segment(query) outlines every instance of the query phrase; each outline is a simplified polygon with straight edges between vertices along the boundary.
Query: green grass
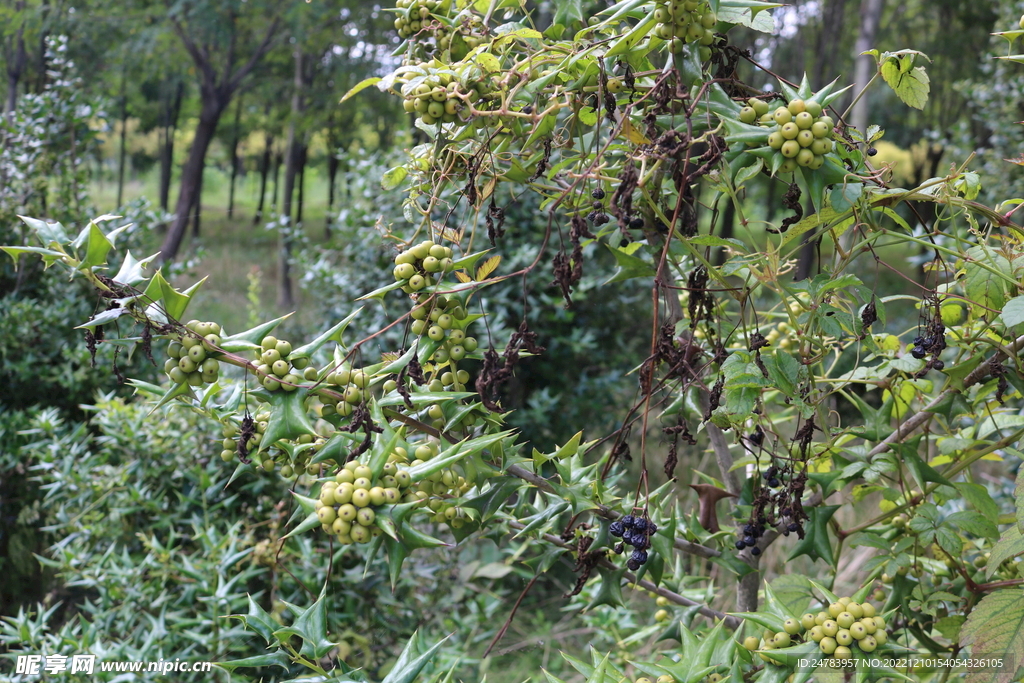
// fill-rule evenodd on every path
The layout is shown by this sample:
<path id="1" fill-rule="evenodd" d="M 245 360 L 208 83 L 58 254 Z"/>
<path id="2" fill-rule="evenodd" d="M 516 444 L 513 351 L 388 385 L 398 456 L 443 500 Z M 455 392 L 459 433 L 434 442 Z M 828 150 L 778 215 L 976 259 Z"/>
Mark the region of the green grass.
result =
<path id="1" fill-rule="evenodd" d="M 253 221 L 258 202 L 259 176 L 255 172 L 237 179 L 233 217 L 227 216 L 229 177 L 218 169 L 208 168 L 204 176 L 200 239 L 194 239 L 190 231 L 183 244 L 177 262 L 191 262 L 191 267 L 174 278 L 174 285 L 184 288 L 205 277 L 209 278 L 195 296 L 187 317 L 220 322 L 227 330 L 234 332 L 251 326 L 255 320 L 265 320 L 292 312 L 278 306 L 278 234 Z M 323 242 L 327 197 L 327 182 L 323 169 L 307 168 L 304 201 L 304 225 L 311 242 Z M 125 183 L 124 202 L 145 196 L 155 205 L 158 193 L 158 178 L 155 170 Z M 101 214 L 116 212 L 116 182 L 93 181 L 90 189 L 93 202 Z M 296 282 L 293 268 L 293 286 L 297 312 L 288 327 L 302 329 L 316 325 L 309 319 L 308 300 Z M 255 311 L 248 300 L 251 273 L 258 275 L 260 288 L 259 307 Z M 162 235 L 154 232 L 144 240 L 149 253 L 158 250 Z M 272 179 L 268 179 L 264 216 L 270 214 Z M 173 183 L 169 207 L 173 211 L 178 187 Z"/>

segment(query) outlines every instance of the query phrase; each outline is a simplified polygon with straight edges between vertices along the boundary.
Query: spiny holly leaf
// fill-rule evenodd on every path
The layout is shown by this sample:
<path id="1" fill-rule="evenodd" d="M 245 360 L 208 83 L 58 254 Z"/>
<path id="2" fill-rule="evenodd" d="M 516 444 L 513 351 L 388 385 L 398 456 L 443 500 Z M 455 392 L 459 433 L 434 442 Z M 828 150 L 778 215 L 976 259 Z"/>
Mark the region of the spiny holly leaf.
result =
<path id="1" fill-rule="evenodd" d="M 288 655 L 280 649 L 273 653 L 223 662 L 216 663 L 215 666 L 226 669 L 231 672 L 238 668 L 251 668 L 273 666 L 279 666 L 287 671 L 290 667 L 291 661 Z"/>
<path id="2" fill-rule="evenodd" d="M 774 598 L 783 609 L 778 612 L 781 616 L 783 612 L 795 618 L 807 611 L 809 605 L 813 597 L 810 582 L 807 577 L 799 574 L 784 574 L 777 577 L 771 582 L 770 586 L 766 586 L 766 605 L 768 592 L 770 588 Z"/>
<path id="3" fill-rule="evenodd" d="M 909 443 L 897 443 L 891 444 L 908 468 L 912 472 L 919 487 L 924 490 L 926 483 L 934 483 L 953 487 L 951 482 L 922 460 L 918 454 L 917 447 L 921 437 L 917 437 Z"/>
<path id="4" fill-rule="evenodd" d="M 417 677 L 425 665 L 429 662 L 440 647 L 450 636 L 441 639 L 421 654 L 417 654 L 420 647 L 418 632 L 414 632 L 400 656 L 382 683 L 412 683 Z"/>
<path id="5" fill-rule="evenodd" d="M 242 622 L 243 626 L 248 630 L 254 631 L 265 639 L 268 644 L 270 643 L 274 632 L 281 626 L 248 594 L 248 599 L 249 611 L 247 615 L 231 615 L 227 618 L 237 619 Z"/>
<path id="6" fill-rule="evenodd" d="M 460 504 L 461 507 L 468 507 L 480 511 L 480 522 L 485 522 L 493 516 L 509 498 L 525 484 L 521 479 L 514 477 L 498 477 L 490 480 L 490 488 L 477 496 Z"/>
<path id="7" fill-rule="evenodd" d="M 282 322 L 293 314 L 290 313 L 279 318 L 261 324 L 248 330 L 236 334 L 223 337 L 220 347 L 226 351 L 231 352 L 238 352 L 257 348 L 264 337 L 274 329 Z"/>
<path id="8" fill-rule="evenodd" d="M 1024 661 L 1024 591 L 1018 588 L 995 591 L 983 598 L 971 612 L 961 631 L 962 644 L 970 646 L 973 657 L 1000 658 L 1011 665 L 1000 671 L 973 672 L 967 675 L 967 683 L 1008 683 L 1016 678 L 1015 674 Z"/>
<path id="9" fill-rule="evenodd" d="M 280 640 L 284 640 L 292 635 L 299 636 L 303 642 L 300 652 L 308 657 L 317 659 L 326 655 L 336 644 L 327 639 L 326 584 L 319 597 L 315 603 L 300 613 L 292 625 L 276 630 L 273 635 Z M 293 605 L 292 610 L 297 611 Z"/>
<path id="10" fill-rule="evenodd" d="M 807 555 L 813 560 L 822 559 L 831 564 L 833 560 L 831 545 L 828 536 L 828 522 L 840 506 L 819 506 L 809 510 L 810 521 L 805 527 L 805 536 L 796 546 L 789 557 L 790 561 L 802 555 Z"/>
<path id="11" fill-rule="evenodd" d="M 80 270 L 86 270 L 105 263 L 106 257 L 113 245 L 95 222 L 90 222 L 87 227 L 88 233 L 86 244 L 85 255 L 79 267 Z"/>
<path id="12" fill-rule="evenodd" d="M 623 607 L 621 587 L 623 576 L 627 568 L 623 568 L 615 571 L 603 568 L 598 569 L 601 579 L 600 585 L 590 603 L 586 606 L 585 611 L 588 611 L 600 605 L 606 605 L 614 607 Z"/>
<path id="13" fill-rule="evenodd" d="M 70 239 L 63 225 L 58 222 L 50 222 L 34 218 L 19 215 L 18 217 L 35 232 L 37 236 L 44 246 L 49 248 L 66 245 Z"/>
<path id="14" fill-rule="evenodd" d="M 308 394 L 308 389 L 303 386 L 292 392 L 282 391 L 269 392 L 269 402 L 273 408 L 264 434 L 260 441 L 259 451 L 263 452 L 280 439 L 293 440 L 304 434 L 315 434 L 315 430 L 307 414 L 305 399 Z"/>
<path id="15" fill-rule="evenodd" d="M 292 351 L 289 355 L 289 359 L 293 360 L 297 358 L 308 358 L 323 346 L 327 342 L 333 340 L 339 343 L 341 342 L 341 335 L 354 318 L 360 314 L 363 309 L 360 307 L 312 341 Z"/>

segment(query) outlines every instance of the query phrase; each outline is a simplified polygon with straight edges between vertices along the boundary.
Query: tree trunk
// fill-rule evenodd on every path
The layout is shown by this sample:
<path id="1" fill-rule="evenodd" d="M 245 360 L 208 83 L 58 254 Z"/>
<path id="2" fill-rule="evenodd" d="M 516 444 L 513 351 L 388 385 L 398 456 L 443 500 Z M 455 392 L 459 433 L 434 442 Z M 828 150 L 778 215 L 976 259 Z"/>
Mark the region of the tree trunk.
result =
<path id="1" fill-rule="evenodd" d="M 160 262 L 172 260 L 177 255 L 188 226 L 190 210 L 196 200 L 200 186 L 205 156 L 213 139 L 217 124 L 225 106 L 219 99 L 204 92 L 201 111 L 193 142 L 189 152 L 188 160 L 182 170 L 180 190 L 176 205 L 175 217 L 161 247 Z"/>
<path id="2" fill-rule="evenodd" d="M 292 244 L 291 234 L 295 225 L 292 221 L 292 200 L 301 152 L 296 130 L 302 107 L 302 50 L 297 46 L 294 53 L 295 64 L 294 85 L 291 106 L 291 117 L 288 128 L 287 153 L 284 188 L 282 199 L 279 254 L 279 306 L 284 309 L 294 309 L 294 297 L 290 274 L 290 260 Z"/>
<path id="3" fill-rule="evenodd" d="M 278 152 L 274 156 L 273 184 L 271 202 L 271 212 L 276 213 L 278 208 L 279 186 L 280 167 L 283 160 L 282 153 Z"/>
<path id="4" fill-rule="evenodd" d="M 838 44 L 843 34 L 843 26 L 846 0 L 827 0 L 823 7 L 821 29 L 818 35 L 817 48 L 817 55 L 827 55 L 832 47 Z M 815 62 L 812 87 L 819 88 L 836 76 L 835 69 L 836 61 L 819 57 Z"/>
<path id="5" fill-rule="evenodd" d="M 855 58 L 854 80 L 855 86 L 852 91 L 856 94 L 863 90 L 876 72 L 876 63 L 874 58 L 870 56 L 859 56 L 863 52 L 873 48 L 884 7 L 884 0 L 862 0 L 860 12 L 860 27 L 854 50 Z M 866 94 L 855 105 L 850 117 L 850 124 L 862 132 L 866 131 L 869 117 L 869 98 Z"/>
<path id="6" fill-rule="evenodd" d="M 328 166 L 328 199 L 326 213 L 324 239 L 330 241 L 333 219 L 333 209 L 335 200 L 336 182 L 336 177 L 340 163 L 336 151 L 331 150 L 329 154 L 327 162 Z"/>
<path id="7" fill-rule="evenodd" d="M 7 96 L 5 102 L 5 114 L 12 118 L 16 105 L 18 84 L 24 72 L 27 62 L 27 53 L 24 38 L 24 19 L 13 40 L 13 45 L 5 44 L 4 54 L 8 83 Z M 15 9 L 18 13 L 24 10 L 24 0 L 21 0 L 15 4 Z"/>
<path id="8" fill-rule="evenodd" d="M 231 162 L 232 165 L 229 189 L 229 196 L 227 212 L 227 219 L 232 219 L 233 215 L 235 187 L 238 169 L 240 161 L 238 157 L 238 150 L 240 130 L 240 120 L 242 109 L 242 96 L 239 95 L 236 107 L 232 145 Z"/>
<path id="9" fill-rule="evenodd" d="M 300 158 L 298 164 L 298 178 L 296 220 L 296 226 L 301 226 L 303 222 L 304 196 L 304 180 L 308 159 L 308 146 L 304 141 L 300 146 L 299 150 Z"/>
<path id="10" fill-rule="evenodd" d="M 193 238 L 200 238 L 201 209 L 201 202 L 203 183 L 203 179 L 205 171 L 205 159 L 203 159 L 200 166 L 197 188 L 194 196 L 192 208 L 192 232 Z"/>
<path id="11" fill-rule="evenodd" d="M 260 188 L 259 193 L 258 206 L 254 216 L 253 225 L 258 224 L 261 219 L 263 214 L 267 181 L 268 176 L 271 164 L 271 150 L 273 143 L 273 136 L 269 133 L 265 133 L 265 149 L 262 157 L 260 169 Z"/>
<path id="12" fill-rule="evenodd" d="M 117 197 L 116 206 L 119 207 L 123 206 L 123 196 L 126 153 L 126 133 L 128 113 L 127 106 L 126 84 L 127 66 L 127 59 L 123 65 L 122 74 L 120 99 L 121 97 L 121 118 L 120 145 L 118 167 L 118 174 Z"/>
<path id="13" fill-rule="evenodd" d="M 173 170 L 174 136 L 183 98 L 184 82 L 177 79 L 174 95 L 168 93 L 163 108 L 163 141 L 160 154 L 160 176 L 159 199 L 161 208 L 167 212 L 169 204 L 169 194 Z"/>

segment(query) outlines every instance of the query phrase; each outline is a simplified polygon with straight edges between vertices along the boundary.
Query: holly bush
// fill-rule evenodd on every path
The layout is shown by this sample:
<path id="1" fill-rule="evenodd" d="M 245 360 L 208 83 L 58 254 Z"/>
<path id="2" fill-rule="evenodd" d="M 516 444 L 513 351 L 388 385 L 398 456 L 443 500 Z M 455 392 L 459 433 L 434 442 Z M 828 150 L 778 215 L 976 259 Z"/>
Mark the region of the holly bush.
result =
<path id="1" fill-rule="evenodd" d="M 756 681 L 863 679 L 1011 680 L 1022 662 L 1024 602 L 1019 572 L 1024 514 L 1009 480 L 1021 458 L 1024 247 L 1012 197 L 991 208 L 978 201 L 982 178 L 965 161 L 913 188 L 891 186 L 889 168 L 872 166 L 873 145 L 885 131 L 847 126 L 843 84 L 777 81 L 778 90 L 761 91 L 738 76 L 749 55 L 729 43 L 730 28 L 770 29 L 772 4 L 753 0 L 625 0 L 588 17 L 579 2 L 556 2 L 551 25 L 540 26 L 513 1 L 401 0 L 393 10 L 404 61 L 392 74 L 362 82 L 344 97 L 374 86 L 400 97 L 427 139 L 381 178 L 385 189 L 404 188 L 401 215 L 379 226 L 391 260 L 351 311 L 310 342 L 277 337 L 280 318 L 240 332 L 185 316 L 195 286 L 180 292 L 128 252 L 120 263 L 106 263 L 120 232 L 95 219 L 73 236 L 59 223 L 25 218 L 39 245 L 4 247 L 14 258 L 29 252 L 97 289 L 96 314 L 80 325 L 95 345 L 152 357 L 168 376 L 165 383 L 130 382 L 160 412 L 183 406 L 208 418 L 231 487 L 262 478 L 287 482 L 295 517 L 274 547 L 341 548 L 364 563 L 386 556 L 389 582 L 398 586 L 411 554 L 490 538 L 515 551 L 504 560 L 532 574 L 519 599 L 509 602 L 497 643 L 536 579 L 569 560 L 578 578 L 565 594 L 602 647 L 563 657 L 586 681 Z M 508 335 L 490 334 L 483 291 L 505 281 L 529 291 L 553 287 L 571 311 L 585 272 L 600 266 L 597 252 L 612 256 L 603 285 L 611 298 L 622 281 L 644 284 L 651 303 L 621 322 L 625 334 L 645 336 L 644 351 L 634 359 L 635 392 L 610 433 L 577 434 L 553 448 L 527 447 L 507 422 L 501 387 L 548 344 L 523 316 Z M 271 653 L 220 664 L 225 668 L 300 664 L 322 680 L 366 680 L 337 649 L 338 633 L 326 627 L 330 596 L 324 593 L 289 625 L 254 601 L 235 619 L 267 640 Z M 930 90 L 923 54 L 908 50 L 868 53 L 877 61 L 877 78 L 910 107 L 923 108 Z M 502 244 L 520 227 L 507 218 L 519 195 L 535 194 L 544 223 L 532 260 L 513 269 L 502 258 Z M 413 635 L 384 680 L 412 681 L 443 646 Z M 782 183 L 784 218 L 777 223 L 757 219 L 746 197 L 769 183 Z M 625 587 L 654 599 L 654 624 L 622 611 Z M 385 323 L 364 336 L 346 332 L 367 306 L 385 311 Z M 809 277 L 794 277 L 797 260 L 815 255 Z"/>

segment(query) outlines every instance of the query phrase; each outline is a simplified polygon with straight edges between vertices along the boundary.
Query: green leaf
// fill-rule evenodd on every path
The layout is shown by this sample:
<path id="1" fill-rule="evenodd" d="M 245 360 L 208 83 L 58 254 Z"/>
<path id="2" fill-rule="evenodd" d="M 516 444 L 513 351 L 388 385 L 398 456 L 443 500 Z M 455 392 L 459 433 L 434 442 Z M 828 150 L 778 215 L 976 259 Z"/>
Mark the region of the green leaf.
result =
<path id="1" fill-rule="evenodd" d="M 293 314 L 290 313 L 279 318 L 261 324 L 248 330 L 236 334 L 223 337 L 220 347 L 226 351 L 234 353 L 254 349 L 260 346 L 262 339 L 285 320 Z"/>
<path id="2" fill-rule="evenodd" d="M 629 52 L 643 39 L 644 39 L 654 26 L 656 20 L 654 12 L 650 12 L 635 26 L 627 33 L 617 38 L 613 43 L 605 55 L 605 59 Z"/>
<path id="3" fill-rule="evenodd" d="M 240 619 L 245 627 L 249 630 L 255 631 L 259 635 L 263 637 L 268 644 L 271 642 L 274 632 L 280 625 L 253 599 L 251 595 L 248 595 L 248 600 L 249 610 L 248 615 L 232 615 L 232 617 Z"/>
<path id="4" fill-rule="evenodd" d="M 891 445 L 898 453 L 908 468 L 913 474 L 920 488 L 924 489 L 926 483 L 934 483 L 953 487 L 953 483 L 948 480 L 927 464 L 917 454 L 917 446 L 920 439 L 918 438 L 909 443 Z"/>
<path id="5" fill-rule="evenodd" d="M 63 259 L 66 255 L 62 252 L 39 247 L 30 247 L 26 246 L 22 247 L 5 246 L 0 248 L 4 252 L 11 256 L 16 264 L 20 255 L 26 253 L 34 253 L 42 255 L 45 261 L 47 257 L 52 257 L 47 261 L 47 265 L 51 264 L 57 260 Z"/>
<path id="6" fill-rule="evenodd" d="M 999 533 L 994 523 L 975 511 L 961 511 L 949 515 L 944 522 L 954 524 L 963 532 L 977 536 L 995 539 L 999 539 Z"/>
<path id="7" fill-rule="evenodd" d="M 403 166 L 397 166 L 387 171 L 382 177 L 381 182 L 381 187 L 385 190 L 391 190 L 399 186 L 408 175 L 408 170 Z"/>
<path id="8" fill-rule="evenodd" d="M 308 358 L 318 351 L 323 345 L 332 340 L 340 344 L 342 335 L 347 327 L 355 317 L 359 315 L 363 309 L 360 307 L 312 341 L 292 351 L 289 355 L 289 359 L 303 358 Z"/>
<path id="9" fill-rule="evenodd" d="M 809 520 L 805 528 L 805 537 L 797 543 L 789 557 L 792 560 L 802 555 L 806 555 L 813 560 L 821 559 L 830 564 L 834 561 L 831 545 L 828 536 L 828 522 L 841 505 L 813 507 L 809 511 Z"/>
<path id="10" fill-rule="evenodd" d="M 1024 323 L 1024 296 L 1019 296 L 1013 298 L 1006 302 L 1005 306 L 1003 307 L 1001 316 L 1003 321 L 1007 326 L 1012 327 Z"/>
<path id="11" fill-rule="evenodd" d="M 891 87 L 899 98 L 910 107 L 922 110 L 927 102 L 930 88 L 930 81 L 924 67 L 918 66 L 905 71 L 906 56 L 896 58 L 890 58 L 884 61 L 881 66 L 881 74 L 886 83 Z"/>
<path id="12" fill-rule="evenodd" d="M 1018 530 L 1024 533 L 1024 467 L 1018 470 L 1014 493 L 1015 499 L 1016 517 Z"/>
<path id="13" fill-rule="evenodd" d="M 368 87 L 375 85 L 383 80 L 379 77 L 371 77 L 363 80 L 354 86 L 343 96 L 339 102 L 339 104 L 344 102 Z"/>
<path id="14" fill-rule="evenodd" d="M 440 640 L 421 654 L 416 655 L 419 645 L 418 632 L 414 632 L 394 665 L 381 683 L 413 683 L 426 664 L 432 659 L 434 655 L 449 636 Z"/>
<path id="15" fill-rule="evenodd" d="M 276 630 L 273 635 L 283 641 L 291 635 L 299 636 L 303 641 L 300 652 L 308 657 L 319 659 L 324 656 L 336 645 L 327 638 L 327 615 L 326 584 L 317 601 L 299 615 L 291 625 Z"/>
<path id="16" fill-rule="evenodd" d="M 158 256 L 155 254 L 139 261 L 134 258 L 128 249 L 125 258 L 118 272 L 113 278 L 114 281 L 126 285 L 133 286 L 147 279 L 142 271 Z"/>
<path id="17" fill-rule="evenodd" d="M 465 458 L 482 451 L 490 446 L 503 440 L 515 433 L 512 431 L 504 431 L 494 434 L 486 434 L 476 438 L 459 442 L 446 449 L 430 460 L 413 465 L 407 469 L 413 482 L 418 482 L 436 472 L 448 467 Z"/>
<path id="18" fill-rule="evenodd" d="M 990 578 L 999 568 L 1001 564 L 1007 560 L 1018 556 L 1024 553 L 1024 537 L 1016 526 L 1009 526 L 1002 534 L 998 542 L 993 546 L 986 570 L 987 576 Z"/>
<path id="19" fill-rule="evenodd" d="M 482 493 L 461 503 L 460 507 L 467 507 L 477 510 L 480 514 L 480 521 L 485 522 L 491 518 L 512 495 L 525 485 L 523 481 L 516 477 L 498 477 L 490 480 L 488 489 Z"/>
<path id="20" fill-rule="evenodd" d="M 961 644 L 971 646 L 972 657 L 1001 658 L 1010 665 L 1005 670 L 994 675 L 990 672 L 968 674 L 967 683 L 990 683 L 995 680 L 1003 683 L 1015 679 L 1015 675 L 1024 661 L 1024 591 L 1018 588 L 995 591 L 984 597 L 972 610 L 961 630 Z"/>
<path id="21" fill-rule="evenodd" d="M 215 663 L 215 666 L 225 669 L 229 671 L 233 671 L 237 668 L 251 668 L 271 666 L 279 666 L 287 671 L 290 668 L 291 660 L 285 652 L 279 649 L 274 653 Z"/>
<path id="22" fill-rule="evenodd" d="M 293 391 L 289 392 L 281 390 L 269 393 L 268 401 L 272 407 L 270 418 L 264 434 L 260 441 L 259 452 L 265 451 L 280 439 L 293 440 L 304 434 L 315 435 L 314 427 L 308 416 L 306 406 L 306 400 L 309 390 L 303 386 Z"/>
<path id="23" fill-rule="evenodd" d="M 19 215 L 18 217 L 31 229 L 34 231 L 41 242 L 45 247 L 62 246 L 67 245 L 70 239 L 63 225 L 58 222 L 51 222 Z"/>
<path id="24" fill-rule="evenodd" d="M 553 21 L 554 24 L 560 24 L 564 26 L 571 26 L 576 23 L 580 23 L 584 21 L 584 16 L 582 6 L 582 0 L 554 0 L 555 10 Z"/>
<path id="25" fill-rule="evenodd" d="M 598 606 L 605 605 L 612 607 L 620 607 L 624 606 L 622 598 L 621 587 L 626 568 L 611 570 L 600 567 L 599 572 L 601 582 L 594 596 L 583 611 L 589 611 Z"/>
<path id="26" fill-rule="evenodd" d="M 318 527 L 322 525 L 316 512 L 310 512 L 307 516 L 301 523 L 284 536 L 282 538 L 286 539 L 287 538 L 300 535 Z"/>
<path id="27" fill-rule="evenodd" d="M 773 580 L 770 585 L 776 598 L 790 616 L 798 617 L 806 611 L 813 597 L 810 582 L 807 577 L 799 574 L 782 574 Z"/>
<path id="28" fill-rule="evenodd" d="M 86 247 L 86 253 L 78 269 L 83 270 L 90 269 L 96 266 L 103 265 L 106 261 L 106 257 L 113 245 L 99 227 L 96 222 L 90 222 Z"/>
<path id="29" fill-rule="evenodd" d="M 84 324 L 76 326 L 75 329 L 94 328 L 108 323 L 130 312 L 126 308 L 120 307 L 114 308 L 102 311 Z"/>
<path id="30" fill-rule="evenodd" d="M 862 195 L 864 187 L 862 183 L 852 183 L 836 186 L 831 193 L 830 199 L 832 207 L 838 212 L 842 213 L 848 210 L 857 203 Z"/>

